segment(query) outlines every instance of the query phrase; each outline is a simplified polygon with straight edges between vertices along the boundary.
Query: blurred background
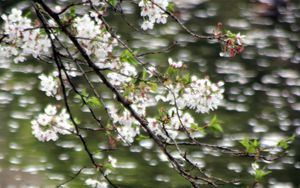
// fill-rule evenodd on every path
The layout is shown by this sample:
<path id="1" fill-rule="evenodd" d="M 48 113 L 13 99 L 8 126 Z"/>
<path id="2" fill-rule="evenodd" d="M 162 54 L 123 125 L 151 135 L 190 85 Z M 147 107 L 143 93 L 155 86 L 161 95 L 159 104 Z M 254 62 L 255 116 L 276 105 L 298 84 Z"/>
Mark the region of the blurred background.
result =
<path id="1" fill-rule="evenodd" d="M 225 104 L 219 109 L 208 116 L 217 114 L 223 123 L 225 135 L 208 135 L 200 139 L 204 142 L 229 146 L 238 146 L 238 140 L 245 137 L 261 139 L 264 146 L 271 146 L 275 144 L 281 139 L 296 134 L 297 138 L 286 156 L 267 167 L 273 172 L 263 182 L 263 187 L 282 188 L 300 188 L 300 142 L 298 138 L 300 133 L 300 0 L 256 0 L 174 0 L 176 6 L 175 13 L 189 28 L 197 33 L 206 35 L 211 34 L 218 22 L 223 22 L 224 28 L 246 35 L 245 41 L 246 45 L 243 53 L 233 58 L 226 58 L 218 56 L 221 50 L 220 45 L 212 41 L 196 40 L 186 33 L 173 21 L 169 18 L 167 25 L 159 25 L 152 31 L 148 33 L 136 32 L 130 27 L 118 16 L 108 15 L 110 23 L 121 36 L 133 47 L 142 50 L 159 50 L 177 41 L 177 47 L 165 53 L 147 56 L 147 61 L 161 65 L 167 65 L 167 60 L 170 56 L 175 60 L 182 60 L 187 66 L 191 73 L 209 77 L 214 81 L 225 80 Z M 48 104 L 51 100 L 38 90 L 39 81 L 37 77 L 41 72 L 50 70 L 49 66 L 31 60 L 25 63 L 14 64 L 8 59 L 0 58 L 0 188 L 12 187 L 54 187 L 69 178 L 81 168 L 90 166 L 89 161 L 80 143 L 71 136 L 61 137 L 58 142 L 41 143 L 36 140 L 31 133 L 31 127 L 30 120 Z M 191 186 L 171 169 L 150 139 L 138 142 L 129 150 L 125 147 L 120 146 L 116 151 L 104 153 L 97 153 L 96 157 L 100 160 L 109 154 L 118 159 L 118 168 L 111 177 L 120 187 L 141 188 L 167 188 L 171 187 L 182 188 Z M 235 177 L 243 179 L 243 184 L 236 187 L 243 187 L 253 180 L 249 173 L 251 160 L 234 157 L 207 150 L 191 148 L 191 153 L 207 171 L 225 178 Z M 124 1 L 123 8 L 128 20 L 137 28 L 142 21 L 137 5 Z M 0 14 L 7 13 L 15 6 L 22 8 L 30 7 L 27 1 L 13 0 L 0 0 Z M 93 177 L 94 171 L 86 167 L 76 179 L 69 183 L 66 187 L 84 187 L 85 178 Z M 97 134 L 90 133 L 91 148 L 95 151 L 107 147 L 107 141 Z M 85 124 L 93 123 L 84 113 L 78 116 Z M 196 117 L 200 122 L 206 119 L 208 115 L 199 115 Z M 56 1 L 63 6 L 68 1 Z"/>

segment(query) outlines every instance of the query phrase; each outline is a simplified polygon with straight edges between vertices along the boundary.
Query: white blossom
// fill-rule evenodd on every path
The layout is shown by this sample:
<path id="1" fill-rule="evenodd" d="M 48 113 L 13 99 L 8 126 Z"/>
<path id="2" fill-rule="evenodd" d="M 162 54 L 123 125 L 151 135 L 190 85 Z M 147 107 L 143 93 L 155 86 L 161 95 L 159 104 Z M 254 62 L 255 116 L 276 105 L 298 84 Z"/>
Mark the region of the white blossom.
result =
<path id="1" fill-rule="evenodd" d="M 171 67 L 176 68 L 182 68 L 183 66 L 183 62 L 181 61 L 175 62 L 175 60 L 174 62 L 172 58 L 168 58 L 168 62 Z"/>
<path id="2" fill-rule="evenodd" d="M 173 107 L 169 109 L 167 114 L 168 114 L 169 121 L 168 122 L 163 124 L 163 123 L 153 118 L 146 118 L 149 123 L 149 127 L 153 133 L 157 135 L 159 137 L 167 141 L 171 141 L 177 138 L 178 135 L 182 128 L 186 129 L 188 132 L 194 122 L 195 124 L 194 119 L 188 112 L 184 112 Z"/>
<path id="3" fill-rule="evenodd" d="M 149 20 L 146 20 L 142 23 L 141 28 L 144 30 L 153 29 L 154 25 L 154 22 L 153 22 Z"/>
<path id="4" fill-rule="evenodd" d="M 0 53 L 5 55 L 8 58 L 13 57 L 14 62 L 17 63 L 25 61 L 27 56 L 31 55 L 36 58 L 42 55 L 49 55 L 49 49 L 51 46 L 50 40 L 48 38 L 45 34 L 42 34 L 41 29 L 35 28 L 30 19 L 22 16 L 22 11 L 14 8 L 9 15 L 3 15 L 0 17 L 4 20 L 3 29 L 3 33 L 8 36 L 3 39 L 5 43 L 0 46 Z"/>
<path id="5" fill-rule="evenodd" d="M 111 83 L 116 86 L 120 86 L 130 82 L 134 76 L 135 77 L 137 75 L 137 71 L 135 67 L 128 63 L 122 63 L 122 65 L 118 68 L 118 72 L 112 72 L 107 74 L 107 76 Z"/>
<path id="6" fill-rule="evenodd" d="M 134 139 L 140 132 L 139 124 L 135 118 L 131 116 L 130 112 L 129 111 L 125 109 L 121 114 L 118 113 L 116 108 L 112 105 L 111 106 L 107 106 L 108 110 L 109 110 L 110 116 L 113 120 L 113 123 L 118 124 L 117 128 L 118 136 L 119 134 L 118 138 L 122 140 L 125 144 L 129 144 L 134 142 Z"/>
<path id="7" fill-rule="evenodd" d="M 196 76 L 192 76 L 192 82 L 189 86 L 184 89 L 184 93 L 182 96 L 185 102 L 185 105 L 189 108 L 196 110 L 196 112 L 201 113 L 208 113 L 209 111 L 217 109 L 217 108 L 222 102 L 224 89 L 220 88 L 222 87 L 224 83 L 220 82 L 216 84 L 211 82 L 210 80 L 206 78 L 204 79 L 200 79 Z"/>
<path id="8" fill-rule="evenodd" d="M 108 157 L 108 161 L 114 169 L 115 168 L 117 167 L 116 163 L 117 165 L 117 159 L 109 155 Z"/>
<path id="9" fill-rule="evenodd" d="M 94 58 L 95 62 L 96 65 L 100 68 L 110 68 L 111 64 L 106 61 L 105 61 L 110 53 L 114 50 L 113 49 L 117 44 L 117 43 L 116 39 L 112 38 L 111 33 L 107 32 L 101 21 L 98 17 L 97 13 L 93 12 L 90 12 L 90 14 L 86 14 L 81 17 L 77 17 L 74 21 L 73 25 L 76 31 L 76 35 L 79 39 L 78 40 L 83 48 L 85 49 L 86 53 Z"/>
<path id="10" fill-rule="evenodd" d="M 51 105 L 48 105 L 45 109 L 45 113 L 42 113 L 38 115 L 36 119 L 32 120 L 31 125 L 32 123 L 32 132 L 33 134 L 38 140 L 43 142 L 53 140 L 51 141 L 56 141 L 59 137 L 58 138 L 58 134 L 64 134 L 62 135 L 70 134 L 74 131 L 74 127 L 71 124 L 69 120 L 69 116 L 64 109 L 62 110 L 60 114 L 57 114 L 57 110 L 55 106 Z"/>
<path id="11" fill-rule="evenodd" d="M 57 111 L 56 107 L 52 105 L 48 105 L 45 109 L 45 113 L 50 116 L 54 116 L 57 112 Z"/>
<path id="12" fill-rule="evenodd" d="M 70 118 L 68 113 L 67 113 L 65 109 L 63 109 L 59 115 L 55 116 L 55 126 L 54 128 L 56 131 L 57 132 L 64 135 L 70 134 L 70 131 L 73 131 L 74 127 L 73 126 L 70 122 L 69 118 Z"/>
<path id="13" fill-rule="evenodd" d="M 196 76 L 191 76 L 191 82 L 188 86 L 178 83 L 175 86 L 171 84 L 165 86 L 168 88 L 165 93 L 159 94 L 154 97 L 157 101 L 161 100 L 164 102 L 168 102 L 172 105 L 175 105 L 181 109 L 187 107 L 194 110 L 199 113 L 207 113 L 210 111 L 217 109 L 219 105 L 221 105 L 223 99 L 223 95 L 224 89 L 221 87 L 225 84 L 223 82 L 219 82 L 216 84 L 211 82 L 208 78 L 200 79 Z"/>
<path id="14" fill-rule="evenodd" d="M 38 78 L 41 80 L 40 85 L 40 90 L 45 92 L 47 96 L 52 96 L 52 97 L 56 95 L 57 94 L 58 86 L 58 81 L 56 77 L 52 74 L 51 74 L 47 76 L 45 74 L 41 74 Z"/>
<path id="15" fill-rule="evenodd" d="M 31 122 L 33 131 L 32 132 L 33 134 L 38 140 L 43 142 L 52 140 L 55 141 L 58 139 L 58 136 L 55 130 L 53 129 L 52 129 L 46 125 L 45 126 L 41 124 L 38 123 L 37 120 L 34 120 Z"/>
<path id="16" fill-rule="evenodd" d="M 159 23 L 164 24 L 167 22 L 167 14 L 165 14 L 164 10 L 166 10 L 168 6 L 168 0 L 141 0 L 139 3 L 139 7 L 141 7 L 141 14 L 140 14 L 144 19 L 143 24 L 142 22 L 141 28 L 144 30 L 153 29 L 155 23 Z"/>

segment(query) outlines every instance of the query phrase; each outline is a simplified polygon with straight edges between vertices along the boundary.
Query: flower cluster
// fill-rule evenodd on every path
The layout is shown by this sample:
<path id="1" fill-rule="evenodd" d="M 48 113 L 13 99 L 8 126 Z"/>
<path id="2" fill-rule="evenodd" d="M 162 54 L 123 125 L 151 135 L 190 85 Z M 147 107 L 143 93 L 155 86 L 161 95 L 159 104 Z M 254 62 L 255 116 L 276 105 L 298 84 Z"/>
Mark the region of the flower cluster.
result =
<path id="1" fill-rule="evenodd" d="M 135 77 L 137 75 L 137 71 L 135 67 L 132 65 L 126 62 L 122 63 L 122 64 L 120 63 L 115 65 L 115 71 L 118 71 L 116 72 L 111 72 L 107 74 L 107 76 L 111 83 L 116 86 L 121 86 L 125 84 L 130 82 L 134 76 Z"/>
<path id="2" fill-rule="evenodd" d="M 228 33 L 228 38 L 224 39 L 224 43 L 223 52 L 220 53 L 220 56 L 226 56 L 233 57 L 238 54 L 239 54 L 244 50 L 243 41 L 242 41 L 245 36 L 244 35 L 240 35 L 240 33 L 239 33 L 235 35 L 231 33 L 230 36 Z"/>
<path id="3" fill-rule="evenodd" d="M 65 109 L 62 110 L 58 115 L 56 106 L 50 105 L 49 105 L 45 108 L 44 113 L 40 114 L 31 122 L 32 126 L 32 132 L 33 134 L 38 140 L 43 142 L 52 140 L 55 141 L 59 138 L 58 135 L 59 134 L 65 135 L 70 134 L 74 131 L 74 127 L 71 124 L 69 120 L 69 116 Z"/>
<path id="4" fill-rule="evenodd" d="M 179 108 L 183 109 L 183 108 L 187 107 L 194 110 L 199 113 L 207 113 L 212 110 L 215 110 L 221 103 L 223 99 L 223 91 L 222 87 L 224 83 L 220 82 L 216 84 L 211 82 L 208 78 L 200 79 L 196 76 L 191 76 L 191 83 L 187 86 L 179 83 L 175 85 L 177 86 L 169 85 L 165 86 L 168 88 L 166 95 L 158 95 L 155 97 L 157 101 L 161 100 L 165 102 L 169 102 L 172 106 L 176 104 Z"/>
<path id="5" fill-rule="evenodd" d="M 152 29 L 153 29 L 155 23 L 160 23 L 165 24 L 167 21 L 167 14 L 164 13 L 164 11 L 168 6 L 168 0 L 141 0 L 139 3 L 139 7 L 141 7 L 141 15 L 144 19 L 144 20 L 141 26 L 143 30 Z"/>
<path id="6" fill-rule="evenodd" d="M 76 31 L 76 36 L 82 47 L 85 49 L 86 53 L 94 58 L 96 64 L 100 68 L 107 68 L 107 62 L 105 61 L 110 53 L 112 52 L 113 48 L 113 47 L 117 45 L 117 40 L 113 38 L 112 37 L 110 33 L 106 31 L 105 27 L 102 24 L 102 22 L 98 17 L 97 13 L 93 12 L 90 12 L 90 14 L 86 14 L 81 17 L 77 17 L 74 21 L 73 25 Z"/>
<path id="7" fill-rule="evenodd" d="M 36 58 L 40 56 L 49 54 L 49 49 L 51 45 L 50 41 L 47 36 L 43 35 L 40 29 L 34 27 L 30 19 L 22 16 L 22 10 L 13 9 L 9 15 L 3 15 L 0 17 L 4 20 L 4 24 L 3 28 L 5 37 L 3 42 L 7 45 L 0 45 L 0 52 L 8 58 L 13 57 L 14 62 L 16 63 L 25 61 L 27 56 L 31 55 Z"/>
<path id="8" fill-rule="evenodd" d="M 214 34 L 214 38 L 222 42 L 223 46 L 223 50 L 220 54 L 220 56 L 233 57 L 238 54 L 240 54 L 243 50 L 244 49 L 243 38 L 245 38 L 245 36 L 240 34 L 240 33 L 235 34 L 228 30 L 225 33 L 222 29 L 223 25 L 222 23 L 218 23 L 218 24 L 216 27 L 216 28 L 213 33 Z"/>
<path id="9" fill-rule="evenodd" d="M 186 106 L 191 109 L 195 109 L 197 113 L 208 113 L 209 111 L 217 109 L 217 108 L 221 103 L 223 99 L 223 95 L 224 89 L 220 88 L 225 84 L 222 82 L 218 82 L 217 84 L 213 83 L 208 79 L 207 78 L 203 79 L 200 79 L 195 76 L 192 76 L 192 81 L 189 87 L 185 88 L 184 93 L 182 96 L 183 100 L 184 98 L 185 104 Z"/>
<path id="10" fill-rule="evenodd" d="M 153 132 L 153 133 L 167 141 L 171 141 L 176 139 L 179 135 L 180 131 L 183 129 L 190 131 L 190 129 L 195 122 L 193 117 L 187 112 L 184 112 L 173 107 L 173 108 L 169 109 L 168 111 L 159 121 L 153 118 L 149 118 L 147 119 L 149 123 L 149 127 Z"/>
<path id="11" fill-rule="evenodd" d="M 135 118 L 131 116 L 130 112 L 128 110 L 124 110 L 123 113 L 119 114 L 117 109 L 112 105 L 107 107 L 114 124 L 118 124 L 117 130 L 119 135 L 118 137 L 125 143 L 130 143 L 134 142 L 134 139 L 140 132 L 139 124 Z"/>
<path id="12" fill-rule="evenodd" d="M 58 83 L 59 85 L 57 78 L 57 74 L 55 73 L 53 73 L 47 76 L 44 74 L 42 74 L 38 77 L 41 81 L 40 86 L 40 90 L 45 92 L 47 96 L 52 96 L 52 97 L 56 96 L 58 89 Z"/>
<path id="13" fill-rule="evenodd" d="M 172 58 L 168 58 L 168 62 L 171 67 L 176 68 L 178 69 L 183 67 L 183 62 L 181 61 L 175 62 L 175 60 L 174 62 Z"/>

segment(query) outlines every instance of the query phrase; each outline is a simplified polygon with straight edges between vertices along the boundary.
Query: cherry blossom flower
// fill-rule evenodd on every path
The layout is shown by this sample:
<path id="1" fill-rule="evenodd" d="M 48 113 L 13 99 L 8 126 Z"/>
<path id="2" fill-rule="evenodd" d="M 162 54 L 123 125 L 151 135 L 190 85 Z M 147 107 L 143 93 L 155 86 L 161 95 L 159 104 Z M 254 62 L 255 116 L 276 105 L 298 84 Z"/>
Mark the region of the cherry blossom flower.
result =
<path id="1" fill-rule="evenodd" d="M 70 134 L 74 131 L 74 127 L 71 124 L 69 120 L 69 116 L 66 112 L 64 108 L 59 115 L 58 113 L 57 115 L 57 109 L 56 107 L 52 105 L 48 105 L 45 109 L 45 113 L 39 114 L 36 119 L 32 120 L 31 125 L 32 123 L 32 132 L 33 134 L 38 140 L 43 142 L 53 140 L 51 141 L 55 141 L 59 138 L 58 134 L 64 134 L 62 135 Z"/>
<path id="2" fill-rule="evenodd" d="M 141 28 L 144 30 L 153 29 L 155 23 L 159 23 L 164 24 L 167 22 L 167 17 L 168 17 L 164 12 L 166 9 L 169 3 L 168 4 L 168 0 L 141 0 L 139 3 L 139 7 L 141 7 L 141 14 L 140 14 L 144 19 L 143 24 L 142 22 Z"/>
<path id="3" fill-rule="evenodd" d="M 116 86 L 120 86 L 130 82 L 134 76 L 135 77 L 137 75 L 137 71 L 135 67 L 128 63 L 123 63 L 115 70 L 119 72 L 111 72 L 107 74 L 107 76 L 112 84 Z"/>
<path id="4" fill-rule="evenodd" d="M 165 86 L 169 89 L 165 93 L 156 95 L 155 98 L 158 101 L 162 100 L 164 102 L 168 102 L 172 105 L 177 105 L 181 109 L 187 107 L 194 110 L 199 113 L 207 113 L 218 108 L 218 106 L 222 103 L 224 90 L 222 87 L 224 83 L 220 82 L 216 84 L 211 82 L 208 78 L 200 79 L 196 76 L 191 77 L 192 82 L 188 85 L 184 85 L 179 83 L 175 85 L 170 84 Z"/>
<path id="5" fill-rule="evenodd" d="M 224 89 L 220 88 L 222 87 L 224 83 L 220 82 L 216 84 L 212 83 L 208 78 L 202 79 L 197 78 L 199 77 L 193 76 L 192 77 L 192 82 L 189 87 L 184 88 L 184 93 L 181 98 L 184 98 L 185 104 L 188 108 L 197 110 L 196 111 L 196 112 L 201 113 L 208 113 L 209 111 L 217 109 L 217 108 L 221 103 L 223 99 L 223 95 Z"/>
<path id="6" fill-rule="evenodd" d="M 108 162 L 113 166 L 111 167 L 116 168 L 117 167 L 116 163 L 117 165 L 117 159 L 109 155 L 108 158 Z"/>
<path id="7" fill-rule="evenodd" d="M 44 74 L 42 74 L 38 77 L 41 81 L 40 86 L 40 90 L 45 92 L 47 96 L 51 96 L 53 97 L 57 94 L 58 86 L 58 81 L 56 77 L 52 74 L 51 74 L 47 76 Z"/>
<path id="8" fill-rule="evenodd" d="M 25 61 L 27 56 L 31 55 L 36 58 L 42 55 L 46 55 L 50 54 L 49 49 L 51 45 L 50 41 L 46 35 L 42 34 L 41 29 L 34 27 L 30 19 L 22 16 L 22 11 L 14 8 L 9 15 L 3 15 L 0 17 L 4 20 L 3 29 L 3 33 L 8 36 L 3 39 L 5 43 L 0 45 L 0 53 L 5 55 L 5 57 L 9 58 L 13 57 L 14 62 L 17 63 Z"/>
<path id="9" fill-rule="evenodd" d="M 141 28 L 144 30 L 153 29 L 154 25 L 154 22 L 153 22 L 149 20 L 146 20 L 142 23 Z"/>
<path id="10" fill-rule="evenodd" d="M 97 13 L 93 12 L 90 12 L 90 14 L 86 14 L 81 17 L 77 17 L 74 21 L 73 25 L 76 31 L 76 36 L 88 55 L 92 56 L 95 60 L 95 64 L 100 68 L 104 68 L 112 66 L 109 63 L 108 66 L 106 61 L 105 61 L 110 53 L 111 53 L 113 49 L 117 44 L 117 40 L 113 38 L 112 37 L 110 33 L 106 31 L 105 27 L 103 26 L 102 21 L 98 18 Z"/>
<path id="11" fill-rule="evenodd" d="M 109 110 L 110 115 L 113 120 L 113 123 L 118 124 L 117 129 L 119 135 L 118 138 L 122 140 L 125 144 L 132 143 L 134 142 L 134 139 L 140 132 L 139 124 L 135 118 L 133 118 L 128 110 L 124 110 L 123 113 L 119 114 L 118 113 L 116 108 L 112 105 L 108 106 L 107 105 L 107 109 Z"/>
<path id="12" fill-rule="evenodd" d="M 178 69 L 183 67 L 183 65 L 182 61 L 178 61 L 178 62 L 173 61 L 173 59 L 172 58 L 168 58 L 168 62 L 170 66 L 174 68 L 178 68 Z"/>

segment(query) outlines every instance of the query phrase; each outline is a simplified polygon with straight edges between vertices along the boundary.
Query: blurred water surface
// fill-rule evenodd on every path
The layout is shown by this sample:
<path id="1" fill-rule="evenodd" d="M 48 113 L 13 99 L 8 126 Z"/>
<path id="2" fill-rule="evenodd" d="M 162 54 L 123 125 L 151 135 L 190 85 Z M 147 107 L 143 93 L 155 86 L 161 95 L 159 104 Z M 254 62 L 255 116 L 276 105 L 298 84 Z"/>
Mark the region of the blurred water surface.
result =
<path id="1" fill-rule="evenodd" d="M 148 57 L 149 62 L 154 62 L 158 64 L 166 64 L 168 56 L 178 60 L 183 60 L 193 74 L 207 75 L 214 81 L 225 80 L 226 100 L 222 108 L 215 112 L 224 123 L 225 135 L 216 137 L 210 135 L 206 136 L 202 141 L 229 146 L 239 145 L 236 141 L 245 137 L 262 139 L 262 143 L 267 146 L 272 146 L 280 140 L 293 134 L 300 135 L 300 4 L 298 0 L 290 0 L 286 8 L 278 8 L 272 16 L 261 14 L 267 11 L 260 5 L 247 0 L 175 0 L 178 9 L 175 13 L 187 26 L 198 33 L 210 34 L 218 22 L 222 22 L 226 28 L 246 35 L 247 46 L 242 54 L 233 58 L 224 58 L 219 56 L 220 46 L 216 43 L 209 41 L 197 41 L 186 33 L 174 22 L 169 19 L 170 23 L 159 27 L 149 34 L 145 34 L 134 31 L 122 20 L 113 15 L 111 23 L 130 45 L 141 50 L 156 50 L 169 46 L 173 41 L 178 41 L 178 46 L 171 51 L 163 54 L 152 55 Z M 17 65 L 13 64 L 7 59 L 0 59 L 0 188 L 13 187 L 54 187 L 69 178 L 81 168 L 89 165 L 89 161 L 80 143 L 71 136 L 62 137 L 58 142 L 40 143 L 32 136 L 30 120 L 46 106 L 50 99 L 37 89 L 38 81 L 37 76 L 46 69 L 42 64 L 35 62 L 22 63 Z M 117 171 L 112 175 L 112 179 L 122 187 L 156 188 L 175 187 L 191 187 L 188 183 L 170 169 L 163 156 L 156 148 L 151 140 L 144 140 L 131 147 L 129 152 L 127 148 L 119 147 L 116 151 L 96 154 L 96 159 L 101 159 L 109 154 L 117 158 L 119 162 Z M 233 177 L 245 179 L 245 182 L 250 182 L 249 168 L 250 160 L 227 156 L 217 152 L 193 148 L 191 155 L 197 159 L 198 164 L 202 166 L 208 171 L 225 178 Z M 300 182 L 300 142 L 297 138 L 288 155 L 268 167 L 272 172 L 264 183 L 265 187 L 280 188 L 299 188 Z M 93 177 L 94 171 L 86 167 L 75 180 L 69 183 L 66 187 L 85 187 L 84 182 L 87 177 Z M 126 15 L 137 27 L 136 20 L 142 20 L 137 15 L 137 6 L 125 2 L 123 7 Z M 106 140 L 102 140 L 101 135 L 90 134 L 91 147 L 95 150 L 107 147 Z M 6 12 L 17 2 L 21 7 L 26 5 L 19 1 L 0 0 L 1 13 Z M 82 121 L 91 122 L 86 116 L 82 115 Z M 205 116 L 198 116 L 199 120 L 205 119 Z"/>

